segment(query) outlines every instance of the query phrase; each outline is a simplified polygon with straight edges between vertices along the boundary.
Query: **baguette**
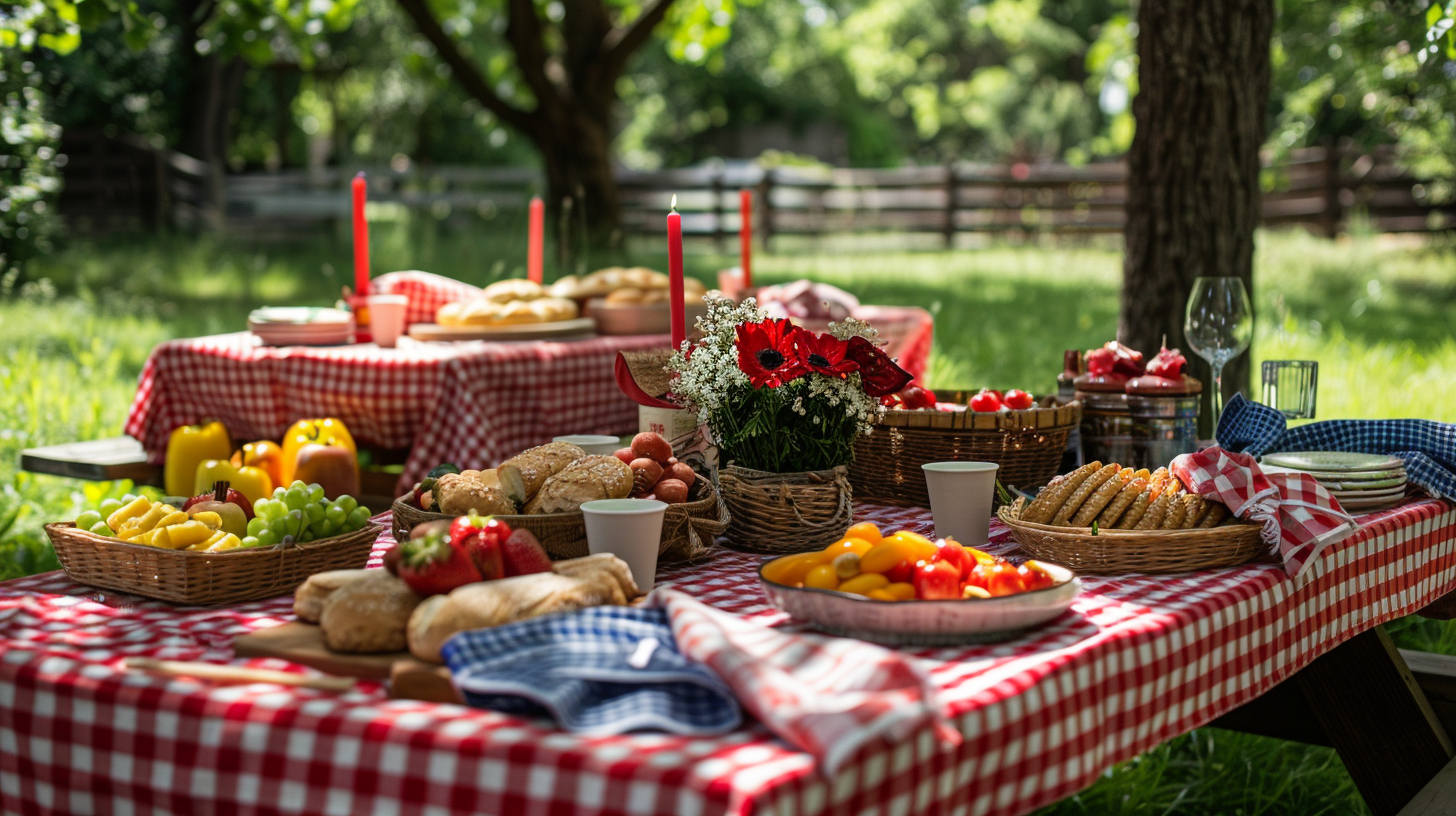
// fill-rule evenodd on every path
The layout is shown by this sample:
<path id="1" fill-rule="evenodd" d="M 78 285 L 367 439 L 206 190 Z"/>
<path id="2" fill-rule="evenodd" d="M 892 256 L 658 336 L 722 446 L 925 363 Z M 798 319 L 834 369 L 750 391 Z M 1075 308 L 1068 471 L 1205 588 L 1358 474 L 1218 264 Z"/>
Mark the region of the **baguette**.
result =
<path id="1" fill-rule="evenodd" d="M 1173 497 L 1171 492 L 1165 491 L 1155 500 L 1151 501 L 1147 511 L 1133 529 L 1140 530 L 1155 530 L 1160 529 Z"/>
<path id="2" fill-rule="evenodd" d="M 1047 524 L 1078 487 L 1088 478 L 1099 471 L 1103 465 L 1099 462 L 1092 462 L 1068 474 L 1060 480 L 1050 483 L 1027 508 L 1023 516 L 1024 521 L 1035 523 Z"/>
<path id="3" fill-rule="evenodd" d="M 1183 529 L 1191 529 L 1196 528 L 1203 518 L 1211 509 L 1212 505 L 1201 496 L 1194 494 L 1185 494 L 1183 501 L 1188 509 L 1184 519 Z"/>
<path id="4" fill-rule="evenodd" d="M 525 451 L 503 462 L 496 470 L 496 478 L 508 497 L 519 506 L 524 505 L 533 499 L 548 479 L 560 472 L 572 463 L 586 456 L 585 452 L 578 446 L 562 442 L 551 442 Z"/>
<path id="5" fill-rule="evenodd" d="M 1215 502 L 1209 502 L 1209 511 L 1198 524 L 1198 528 L 1211 528 L 1216 526 L 1225 520 L 1230 514 L 1228 508 L 1221 503 Z"/>
<path id="6" fill-rule="evenodd" d="M 1073 516 L 1098 488 L 1118 473 L 1120 466 L 1116 464 L 1108 464 L 1082 482 L 1057 512 L 1050 523 L 1053 526 L 1066 526 Z"/>
<path id="7" fill-rule="evenodd" d="M 1150 491 L 1143 489 L 1135 498 L 1124 514 L 1111 525 L 1114 529 L 1133 529 L 1146 514 L 1152 501 Z"/>
<path id="8" fill-rule="evenodd" d="M 599 575 L 615 582 L 621 590 L 624 603 L 642 594 L 632 575 L 630 568 L 625 561 L 610 553 L 600 553 L 582 557 L 560 561 L 553 563 L 553 570 L 559 574 L 577 578 L 586 578 Z"/>
<path id="9" fill-rule="evenodd" d="M 1168 510 L 1163 519 L 1159 529 L 1166 530 L 1174 530 L 1181 529 L 1188 509 L 1187 503 L 1182 500 L 1183 497 L 1174 495 L 1169 503 Z"/>
<path id="10" fill-rule="evenodd" d="M 1098 515 L 1096 522 L 1099 528 L 1110 529 L 1115 528 L 1119 519 L 1138 498 L 1145 495 L 1146 477 L 1135 477 L 1126 482 L 1117 494 Z"/>
<path id="11" fill-rule="evenodd" d="M 1117 472 L 1100 487 L 1096 489 L 1071 519 L 1071 527 L 1089 527 L 1099 516 L 1103 510 L 1126 488 L 1133 473 L 1131 469 L 1125 468 Z"/>

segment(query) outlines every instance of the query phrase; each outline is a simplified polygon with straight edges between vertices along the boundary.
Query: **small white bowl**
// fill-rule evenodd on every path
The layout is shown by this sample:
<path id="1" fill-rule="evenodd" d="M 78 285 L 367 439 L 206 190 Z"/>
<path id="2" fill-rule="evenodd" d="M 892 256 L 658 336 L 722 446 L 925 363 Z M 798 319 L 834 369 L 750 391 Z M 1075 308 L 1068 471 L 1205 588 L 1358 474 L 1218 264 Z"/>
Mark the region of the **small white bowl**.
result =
<path id="1" fill-rule="evenodd" d="M 583 449 L 588 455 L 610 455 L 623 446 L 620 437 L 605 435 L 568 435 L 555 437 L 553 441 L 573 444 Z"/>

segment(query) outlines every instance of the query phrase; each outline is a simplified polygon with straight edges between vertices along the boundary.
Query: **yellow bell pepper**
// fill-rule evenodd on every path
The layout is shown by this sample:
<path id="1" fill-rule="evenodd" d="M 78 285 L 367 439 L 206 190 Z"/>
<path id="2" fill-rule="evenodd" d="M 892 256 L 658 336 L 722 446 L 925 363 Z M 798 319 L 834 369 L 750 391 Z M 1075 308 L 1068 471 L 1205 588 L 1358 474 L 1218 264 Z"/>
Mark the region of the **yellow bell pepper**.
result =
<path id="1" fill-rule="evenodd" d="M 237 467 L 227 460 L 209 459 L 198 463 L 191 495 L 198 495 L 212 492 L 214 483 L 220 481 L 229 482 L 231 487 L 244 495 L 250 503 L 255 502 L 260 498 L 271 495 L 274 485 L 268 474 L 260 468 L 251 466 Z"/>
<path id="2" fill-rule="evenodd" d="M 168 495 L 177 496 L 192 495 L 187 492 L 193 485 L 198 463 L 208 459 L 227 459 L 233 452 L 232 444 L 225 426 L 220 422 L 211 422 L 200 425 L 184 425 L 174 430 L 169 438 L 164 473 L 164 486 Z"/>
<path id="3" fill-rule="evenodd" d="M 349 431 L 340 420 L 332 418 L 302 419 L 289 428 L 282 441 L 282 477 L 279 486 L 288 486 L 293 481 L 300 449 L 309 444 L 334 444 L 345 448 L 357 457 L 357 447 Z"/>
<path id="4" fill-rule="evenodd" d="M 256 467 L 266 472 L 274 486 L 284 485 L 283 451 L 280 445 L 269 440 L 262 440 L 243 445 L 241 449 L 232 455 L 231 462 L 235 467 Z"/>

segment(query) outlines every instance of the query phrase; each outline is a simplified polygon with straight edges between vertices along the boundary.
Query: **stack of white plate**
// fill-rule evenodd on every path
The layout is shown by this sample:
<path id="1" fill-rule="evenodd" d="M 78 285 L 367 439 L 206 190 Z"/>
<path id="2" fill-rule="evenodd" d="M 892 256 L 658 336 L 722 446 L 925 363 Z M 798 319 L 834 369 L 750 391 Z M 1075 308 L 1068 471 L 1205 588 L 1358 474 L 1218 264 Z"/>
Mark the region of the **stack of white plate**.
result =
<path id="1" fill-rule="evenodd" d="M 1312 451 L 1266 454 L 1261 463 L 1274 469 L 1301 472 L 1314 476 L 1340 503 L 1347 512 L 1361 514 L 1389 508 L 1401 502 L 1406 494 L 1407 476 L 1403 461 L 1391 456 L 1343 452 Z"/>
<path id="2" fill-rule="evenodd" d="M 347 344 L 353 341 L 354 323 L 352 313 L 341 309 L 306 307 L 265 307 L 253 311 L 249 316 L 249 329 L 267 345 L 277 346 L 292 345 L 315 346 Z"/>

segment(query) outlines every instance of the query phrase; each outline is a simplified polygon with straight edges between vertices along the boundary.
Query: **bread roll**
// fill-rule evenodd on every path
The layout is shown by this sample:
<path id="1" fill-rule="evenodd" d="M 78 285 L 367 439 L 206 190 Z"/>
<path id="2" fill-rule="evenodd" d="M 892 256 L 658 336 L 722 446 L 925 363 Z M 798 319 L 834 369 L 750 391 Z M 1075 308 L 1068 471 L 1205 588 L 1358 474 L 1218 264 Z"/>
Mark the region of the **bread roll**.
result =
<path id="1" fill-rule="evenodd" d="M 489 302 L 504 304 L 520 301 L 530 301 L 549 296 L 547 290 L 541 285 L 526 279 L 510 279 L 495 282 L 489 285 L 482 290 L 479 297 Z"/>
<path id="2" fill-rule="evenodd" d="M 407 647 L 406 631 L 410 616 L 423 599 L 411 590 L 406 583 L 382 570 L 370 570 L 376 577 L 351 582 L 331 594 L 324 605 L 320 621 L 326 645 L 334 651 L 350 653 L 400 652 Z"/>
<path id="3" fill-rule="evenodd" d="M 503 489 L 488 485 L 480 477 L 469 477 L 462 474 L 446 474 L 437 481 L 439 503 L 437 512 L 452 514 L 463 514 L 474 512 L 485 515 L 500 514 L 508 515 L 516 512 L 517 506 Z"/>
<path id="4" fill-rule="evenodd" d="M 620 586 L 614 581 L 592 580 L 546 572 L 518 576 L 462 586 L 446 595 L 436 595 L 419 604 L 409 617 L 407 635 L 409 650 L 417 659 L 441 664 L 440 650 L 446 640 L 458 632 L 490 627 L 547 614 L 570 611 L 613 603 L 615 594 L 621 592 Z"/>
<path id="5" fill-rule="evenodd" d="M 463 324 L 463 311 L 465 304 L 460 302 L 443 304 L 437 311 L 436 316 L 436 323 L 443 326 L 457 326 Z"/>
<path id="6" fill-rule="evenodd" d="M 499 482 L 509 497 L 518 504 L 524 504 L 533 498 L 550 477 L 560 472 L 573 462 L 587 456 L 581 448 L 564 442 L 551 442 L 525 451 L 503 462 L 496 470 Z"/>
<path id="7" fill-rule="evenodd" d="M 557 573 L 565 576 L 595 580 L 599 575 L 602 579 L 612 581 L 620 588 L 624 603 L 642 594 L 633 577 L 629 566 L 621 558 L 609 553 L 600 553 L 553 563 L 553 570 Z"/>
<path id="8" fill-rule="evenodd" d="M 547 479 L 525 508 L 526 514 L 549 514 L 575 511 L 586 501 L 625 498 L 630 495 L 633 484 L 633 472 L 628 465 L 613 455 L 585 457 L 572 462 L 564 469 Z"/>
<path id="9" fill-rule="evenodd" d="M 498 304 L 482 300 L 477 300 L 466 303 L 463 307 L 460 315 L 461 325 L 477 326 L 482 325 L 495 325 L 498 321 L 500 313 L 502 307 Z"/>
<path id="10" fill-rule="evenodd" d="M 351 569 L 321 572 L 310 576 L 295 592 L 294 614 L 301 620 L 312 623 L 319 622 L 327 599 L 335 592 L 350 583 L 387 573 L 382 570 Z"/>

